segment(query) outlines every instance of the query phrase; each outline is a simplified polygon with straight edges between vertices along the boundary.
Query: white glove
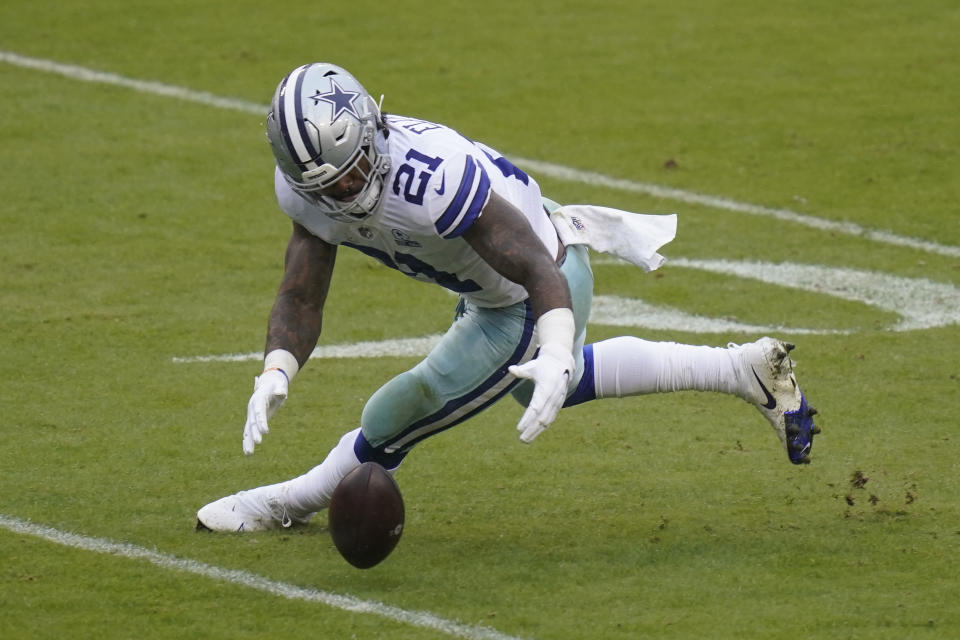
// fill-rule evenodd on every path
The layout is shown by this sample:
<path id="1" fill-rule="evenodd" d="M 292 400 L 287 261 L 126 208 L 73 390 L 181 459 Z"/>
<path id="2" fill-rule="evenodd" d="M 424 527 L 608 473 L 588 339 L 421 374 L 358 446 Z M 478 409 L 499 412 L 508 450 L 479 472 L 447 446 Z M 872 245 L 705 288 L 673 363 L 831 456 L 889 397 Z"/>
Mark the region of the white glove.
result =
<path id="1" fill-rule="evenodd" d="M 260 444 L 264 435 L 269 432 L 268 421 L 280 407 L 287 397 L 289 382 L 286 374 L 279 369 L 273 368 L 265 371 L 259 376 L 255 378 L 254 391 L 248 403 L 247 417 L 243 433 L 243 450 L 246 455 L 253 455 L 255 445 Z"/>
<path id="2" fill-rule="evenodd" d="M 575 361 L 570 350 L 555 342 L 541 345 L 538 357 L 522 365 L 513 365 L 507 370 L 516 377 L 533 380 L 535 387 L 527 408 L 518 424 L 517 429 L 521 432 L 520 439 L 524 442 L 529 443 L 551 424 L 562 406 L 566 396 L 568 383 L 575 369 Z"/>

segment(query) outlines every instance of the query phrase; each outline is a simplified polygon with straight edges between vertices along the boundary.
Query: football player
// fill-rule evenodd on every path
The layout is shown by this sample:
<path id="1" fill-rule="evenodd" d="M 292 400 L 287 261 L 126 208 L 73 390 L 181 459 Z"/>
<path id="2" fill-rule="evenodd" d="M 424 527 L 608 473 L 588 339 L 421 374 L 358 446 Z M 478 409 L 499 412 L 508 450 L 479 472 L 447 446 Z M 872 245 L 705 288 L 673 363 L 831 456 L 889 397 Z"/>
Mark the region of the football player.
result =
<path id="1" fill-rule="evenodd" d="M 284 275 L 269 317 L 263 371 L 256 379 L 241 439 L 244 453 L 250 455 L 268 432 L 268 421 L 287 398 L 289 386 L 309 358 L 319 339 L 326 298 L 339 246 L 357 249 L 407 276 L 448 288 L 461 296 L 456 320 L 428 356 L 413 368 L 386 382 L 366 403 L 357 428 L 343 435 L 320 465 L 291 480 L 244 491 L 214 501 L 198 510 L 198 528 L 220 531 L 254 531 L 302 523 L 327 506 L 338 481 L 363 462 L 374 461 L 393 471 L 416 444 L 473 416 L 509 393 L 526 407 L 518 423 L 519 438 L 528 444 L 552 423 L 560 408 L 600 398 L 685 390 L 713 391 L 736 395 L 756 406 L 773 426 L 793 463 L 808 462 L 814 432 L 813 414 L 797 384 L 788 352 L 793 346 L 772 338 L 721 348 L 649 341 L 627 336 L 585 345 L 593 285 L 588 246 L 602 250 L 609 245 L 651 248 L 635 263 L 652 270 L 664 260 L 654 250 L 674 237 L 675 217 L 663 223 L 616 210 L 580 207 L 574 216 L 542 196 L 537 182 L 496 151 L 443 125 L 414 118 L 382 114 L 376 101 L 348 71 L 328 63 L 314 63 L 295 68 L 277 87 L 266 117 L 267 136 L 276 160 L 275 189 L 280 206 L 294 227 L 286 251 Z"/>

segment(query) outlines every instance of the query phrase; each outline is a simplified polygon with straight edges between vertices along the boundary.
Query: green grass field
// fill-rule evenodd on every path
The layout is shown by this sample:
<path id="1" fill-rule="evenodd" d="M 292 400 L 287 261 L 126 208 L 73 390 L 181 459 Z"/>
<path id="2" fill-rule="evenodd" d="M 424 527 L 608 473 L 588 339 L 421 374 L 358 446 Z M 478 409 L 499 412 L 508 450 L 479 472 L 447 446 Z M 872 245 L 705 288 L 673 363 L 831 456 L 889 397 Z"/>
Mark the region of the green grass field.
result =
<path id="1" fill-rule="evenodd" d="M 960 100 L 960 6 L 947 0 L 895 2 L 542 2 L 318 4 L 9 0 L 0 6 L 0 262 L 0 408 L 0 638 L 467 638 L 552 640 L 662 638 L 960 638 L 960 465 L 957 461 L 960 360 Z M 689 393 L 599 402 L 569 409 L 530 447 L 519 442 L 514 427 L 521 410 L 510 400 L 417 448 L 397 475 L 407 503 L 407 529 L 393 556 L 372 571 L 353 570 L 334 550 L 322 515 L 305 528 L 260 535 L 204 535 L 193 531 L 195 509 L 224 494 L 297 475 L 320 461 L 342 432 L 354 427 L 366 398 L 387 378 L 415 364 L 417 357 L 317 358 L 300 374 L 257 455 L 243 457 L 240 431 L 258 362 L 188 359 L 259 351 L 290 225 L 275 204 L 262 116 L 242 105 L 265 105 L 283 74 L 315 59 L 344 64 L 393 112 L 445 122 L 541 169 L 529 168 L 552 199 L 679 215 L 679 237 L 663 251 L 673 261 L 651 276 L 596 256 L 597 295 L 732 324 L 698 332 L 683 322 L 659 327 L 603 316 L 589 328 L 592 340 L 624 334 L 707 345 L 758 338 L 741 326 L 766 327 L 795 342 L 799 382 L 822 414 L 811 466 L 792 467 L 760 414 L 735 398 Z M 456 300 L 343 249 L 329 299 L 321 346 L 433 335 L 448 327 Z M 802 290 L 768 280 L 783 271 L 815 274 Z M 329 603 L 335 593 L 369 604 L 353 608 Z M 747 276 L 723 272 L 720 264 L 747 269 Z"/>

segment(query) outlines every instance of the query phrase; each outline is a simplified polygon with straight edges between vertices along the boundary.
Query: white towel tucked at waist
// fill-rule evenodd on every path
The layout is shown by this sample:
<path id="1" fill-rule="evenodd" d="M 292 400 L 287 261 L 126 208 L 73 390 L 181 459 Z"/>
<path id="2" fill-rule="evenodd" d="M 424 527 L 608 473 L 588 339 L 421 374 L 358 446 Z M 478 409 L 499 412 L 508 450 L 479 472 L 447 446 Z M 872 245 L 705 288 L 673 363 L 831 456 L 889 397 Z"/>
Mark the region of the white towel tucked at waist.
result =
<path id="1" fill-rule="evenodd" d="M 597 251 L 610 254 L 639 266 L 648 272 L 659 268 L 667 260 L 656 251 L 676 236 L 677 214 L 661 215 L 638 214 L 605 207 L 586 205 L 566 205 L 551 213 L 551 220 L 556 228 L 560 239 L 565 245 L 584 244 Z"/>

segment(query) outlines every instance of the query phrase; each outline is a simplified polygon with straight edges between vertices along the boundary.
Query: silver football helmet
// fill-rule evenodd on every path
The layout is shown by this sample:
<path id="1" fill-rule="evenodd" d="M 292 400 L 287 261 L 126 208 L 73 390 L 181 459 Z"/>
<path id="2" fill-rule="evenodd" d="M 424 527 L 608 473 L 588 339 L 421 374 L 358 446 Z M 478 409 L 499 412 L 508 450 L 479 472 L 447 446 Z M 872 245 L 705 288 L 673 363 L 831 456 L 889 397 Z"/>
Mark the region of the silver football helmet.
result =
<path id="1" fill-rule="evenodd" d="M 314 63 L 301 66 L 291 72 L 277 87 L 267 114 L 266 126 L 267 136 L 277 163 L 287 182 L 298 194 L 319 207 L 327 215 L 336 220 L 353 222 L 364 219 L 374 211 L 382 198 L 384 177 L 389 169 L 385 126 L 378 105 L 359 82 L 343 68 L 327 63 Z M 356 168 L 366 181 L 361 190 L 347 200 L 338 200 L 323 193 Z"/>

